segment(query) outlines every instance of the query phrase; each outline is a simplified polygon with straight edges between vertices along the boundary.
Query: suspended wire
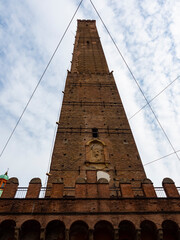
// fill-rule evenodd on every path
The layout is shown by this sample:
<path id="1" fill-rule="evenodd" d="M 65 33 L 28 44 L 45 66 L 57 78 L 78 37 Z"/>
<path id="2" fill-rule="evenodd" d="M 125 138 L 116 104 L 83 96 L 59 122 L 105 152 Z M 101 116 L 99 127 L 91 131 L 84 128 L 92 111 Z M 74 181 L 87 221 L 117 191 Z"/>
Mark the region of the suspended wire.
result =
<path id="1" fill-rule="evenodd" d="M 54 130 L 54 132 L 51 146 L 49 158 L 48 164 L 47 171 L 46 173 L 50 172 L 49 171 L 51 161 L 53 150 L 53 148 L 55 140 L 56 133 L 57 127 L 57 125 L 55 125 Z M 48 176 L 46 175 L 45 182 L 44 181 L 44 186 L 48 185 L 47 184 L 47 182 Z"/>
<path id="2" fill-rule="evenodd" d="M 49 158 L 47 169 L 46 173 L 49 173 L 50 172 L 50 168 L 51 162 L 53 151 L 55 140 L 57 129 L 58 128 L 57 124 L 55 124 L 53 137 L 51 147 Z M 56 118 L 56 122 L 57 122 L 59 121 L 61 109 L 59 107 L 59 110 Z M 46 175 L 44 186 L 47 186 L 48 176 Z M 64 80 L 64 85 L 63 90 L 65 87 L 65 82 Z M 65 77 L 66 76 L 62 77 L 65 78 Z"/>
<path id="3" fill-rule="evenodd" d="M 59 47 L 67 32 L 75 16 L 81 5 L 83 1 L 84 0 L 81 0 L 71 19 L 60 40 L 52 55 L 43 72 L 35 88 L 32 93 L 21 114 L 13 129 L 4 146 L 1 152 L 0 157 L 1 158 L 6 148 L 14 133 L 26 110 L 34 95 L 44 76 L 47 70 L 55 55 Z"/>
<path id="4" fill-rule="evenodd" d="M 150 103 L 162 93 L 171 85 L 177 80 L 180 76 L 177 77 L 163 89 L 148 102 Z M 149 104 L 145 104 L 142 108 L 139 109 L 136 113 L 131 116 L 128 120 L 130 120 L 135 116 Z"/>
<path id="5" fill-rule="evenodd" d="M 173 150 L 174 153 L 180 162 L 180 159 L 175 149 L 166 133 L 158 118 L 155 113 L 147 99 L 136 78 L 135 77 L 128 64 L 125 59 L 116 43 L 113 38 L 107 27 L 104 22 L 96 8 L 92 1 L 93 0 L 90 0 L 90 2 L 92 5 L 94 9 L 101 21 L 103 25 L 111 39 L 117 50 L 126 66 L 133 79 L 138 87 L 146 102 L 154 116 L 159 125 L 165 136 L 170 145 Z"/>
<path id="6" fill-rule="evenodd" d="M 143 166 L 145 166 L 153 163 L 165 158 L 170 156 L 174 154 L 174 152 L 172 153 L 171 153 L 162 157 L 157 159 L 144 164 Z M 180 152 L 180 150 L 176 151 L 176 152 Z"/>

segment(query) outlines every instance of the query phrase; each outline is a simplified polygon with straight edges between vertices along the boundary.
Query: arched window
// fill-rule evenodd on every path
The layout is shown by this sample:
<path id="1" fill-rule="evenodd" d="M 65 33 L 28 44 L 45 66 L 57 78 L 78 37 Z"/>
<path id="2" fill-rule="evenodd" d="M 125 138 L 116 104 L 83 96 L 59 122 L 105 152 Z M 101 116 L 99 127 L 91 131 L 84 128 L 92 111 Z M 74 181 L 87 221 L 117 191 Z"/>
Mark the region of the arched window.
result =
<path id="1" fill-rule="evenodd" d="M 46 240 L 65 240 L 65 227 L 64 223 L 58 220 L 54 220 L 50 222 L 49 222 L 46 228 L 45 239 Z"/>
<path id="2" fill-rule="evenodd" d="M 89 227 L 88 226 L 85 222 L 81 221 L 77 221 L 73 223 L 70 228 L 69 236 L 69 240 L 88 240 L 88 234 L 89 236 L 88 231 Z"/>
<path id="3" fill-rule="evenodd" d="M 156 226 L 153 222 L 146 220 L 142 222 L 140 226 L 141 228 L 141 239 L 144 240 L 156 240 L 157 238 L 157 230 Z"/>
<path id="4" fill-rule="evenodd" d="M 94 228 L 94 240 L 113 240 L 114 238 L 114 230 L 112 224 L 107 221 L 100 221 L 97 223 L 96 224 Z"/>
<path id="5" fill-rule="evenodd" d="M 136 232 L 134 224 L 132 222 L 125 220 L 123 221 L 119 224 L 119 240 L 135 240 Z"/>
<path id="6" fill-rule="evenodd" d="M 162 224 L 163 232 L 163 240 L 177 240 L 178 238 L 178 227 L 177 223 L 176 223 L 173 221 L 169 220 L 165 220 Z"/>
<path id="7" fill-rule="evenodd" d="M 0 240 L 10 240 L 8 239 L 14 240 L 14 236 L 15 226 L 16 225 L 14 221 L 12 220 L 7 220 L 3 221 L 0 225 Z"/>
<path id="8" fill-rule="evenodd" d="M 34 220 L 29 220 L 25 222 L 24 222 L 21 227 L 20 234 L 20 240 L 40 240 L 40 225 L 38 221 Z"/>

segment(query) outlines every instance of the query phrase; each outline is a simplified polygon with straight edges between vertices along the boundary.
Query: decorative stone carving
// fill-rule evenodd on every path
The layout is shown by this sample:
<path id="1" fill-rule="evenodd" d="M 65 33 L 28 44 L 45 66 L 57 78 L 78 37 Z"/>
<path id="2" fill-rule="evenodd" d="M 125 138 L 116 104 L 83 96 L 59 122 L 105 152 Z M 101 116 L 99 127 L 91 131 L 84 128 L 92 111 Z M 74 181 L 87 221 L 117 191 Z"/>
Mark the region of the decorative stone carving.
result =
<path id="1" fill-rule="evenodd" d="M 95 162 L 93 163 L 100 162 L 104 162 L 105 158 L 104 157 L 104 147 L 102 143 L 100 142 L 96 142 L 98 141 L 90 143 L 90 150 L 91 154 L 90 158 L 90 162 Z"/>
<path id="2" fill-rule="evenodd" d="M 97 139 L 95 140 L 89 141 L 86 145 L 86 166 L 92 167 L 98 169 L 103 169 L 107 167 L 109 163 L 107 157 L 107 153 L 105 144 L 101 141 Z"/>

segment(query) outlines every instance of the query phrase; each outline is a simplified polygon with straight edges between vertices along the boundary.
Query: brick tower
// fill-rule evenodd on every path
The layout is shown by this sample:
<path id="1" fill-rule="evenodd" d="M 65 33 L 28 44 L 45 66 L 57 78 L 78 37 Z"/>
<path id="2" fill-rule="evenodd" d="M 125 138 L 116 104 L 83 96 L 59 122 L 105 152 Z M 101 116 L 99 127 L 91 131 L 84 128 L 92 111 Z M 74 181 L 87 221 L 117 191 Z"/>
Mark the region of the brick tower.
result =
<path id="1" fill-rule="evenodd" d="M 66 84 L 60 118 L 56 138 L 50 171 L 50 176 L 48 182 L 49 188 L 53 180 L 63 180 L 65 187 L 74 187 L 76 179 L 79 177 L 86 178 L 86 170 L 106 171 L 110 176 L 110 186 L 113 186 L 117 181 L 132 182 L 134 186 L 140 186 L 141 181 L 145 178 L 145 174 L 129 124 L 116 86 L 112 72 L 109 71 L 95 24 L 95 21 L 83 21 L 79 20 L 78 25 L 75 42 L 71 70 L 67 76 Z"/>
<path id="2" fill-rule="evenodd" d="M 47 187 L 42 189 L 40 178 L 35 178 L 30 181 L 28 188 L 18 189 L 18 178 L 9 178 L 0 199 L 0 240 L 132 240 L 180 240 L 179 226 L 180 222 L 180 201 L 178 189 L 170 178 L 163 179 L 163 188 L 154 188 L 153 183 L 146 176 L 127 119 L 122 103 L 119 96 L 112 72 L 109 71 L 94 21 L 86 20 L 79 20 L 74 49 L 71 69 L 68 73 L 61 112 L 56 137 Z M 23 197 L 19 195 L 22 191 L 26 193 Z M 157 192 L 164 194 L 160 196 Z"/>

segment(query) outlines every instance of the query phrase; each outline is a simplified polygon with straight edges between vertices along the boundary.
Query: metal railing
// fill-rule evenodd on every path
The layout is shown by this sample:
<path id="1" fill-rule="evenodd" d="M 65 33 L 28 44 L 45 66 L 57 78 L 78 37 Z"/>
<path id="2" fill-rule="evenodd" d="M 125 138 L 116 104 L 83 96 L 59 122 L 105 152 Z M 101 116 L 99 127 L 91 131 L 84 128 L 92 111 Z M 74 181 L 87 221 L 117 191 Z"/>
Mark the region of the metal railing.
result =
<path id="1" fill-rule="evenodd" d="M 28 188 L 26 187 L 18 187 L 15 197 L 16 198 L 25 198 Z M 156 193 L 158 198 L 165 198 L 167 197 L 163 187 L 154 187 Z M 67 198 L 68 197 L 75 196 L 75 188 L 71 187 L 64 187 L 64 191 Z M 121 198 L 121 195 L 120 190 L 117 186 L 116 188 L 112 187 L 114 188 L 110 188 L 110 192 L 113 193 L 113 198 Z M 45 187 L 41 187 L 40 194 L 39 193 L 39 198 L 45 198 L 45 193 L 49 190 Z M 142 188 L 133 188 L 133 191 L 137 193 L 137 196 L 135 197 L 141 196 L 139 197 L 143 197 L 143 192 Z M 177 189 L 180 195 L 180 187 L 177 187 Z M 138 196 L 138 192 L 140 193 Z"/>

